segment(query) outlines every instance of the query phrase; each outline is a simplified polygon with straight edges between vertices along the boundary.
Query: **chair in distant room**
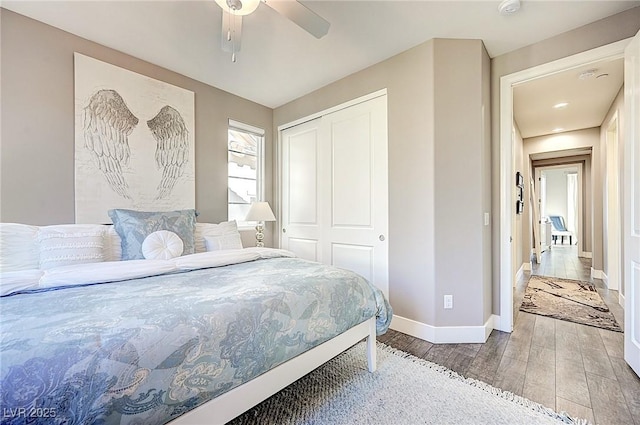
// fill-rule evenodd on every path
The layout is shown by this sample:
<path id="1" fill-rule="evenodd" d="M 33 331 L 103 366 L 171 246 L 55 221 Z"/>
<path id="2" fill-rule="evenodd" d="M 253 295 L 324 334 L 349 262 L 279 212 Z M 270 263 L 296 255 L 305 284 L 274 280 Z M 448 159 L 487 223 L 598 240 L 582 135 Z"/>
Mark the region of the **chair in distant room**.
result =
<path id="1" fill-rule="evenodd" d="M 552 230 L 552 239 L 555 245 L 556 244 L 559 236 L 561 239 L 561 243 L 564 244 L 564 239 L 567 235 L 570 243 L 568 244 L 572 245 L 572 239 L 573 233 L 567 230 L 565 222 L 563 216 L 548 216 L 551 221 L 553 229 Z"/>

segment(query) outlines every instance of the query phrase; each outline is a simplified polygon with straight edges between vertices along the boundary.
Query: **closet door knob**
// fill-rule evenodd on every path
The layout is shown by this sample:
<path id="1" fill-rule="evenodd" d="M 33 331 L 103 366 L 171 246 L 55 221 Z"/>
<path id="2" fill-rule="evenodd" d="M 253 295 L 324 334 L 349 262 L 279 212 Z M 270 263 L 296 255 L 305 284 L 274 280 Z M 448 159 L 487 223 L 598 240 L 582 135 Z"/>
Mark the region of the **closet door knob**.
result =
<path id="1" fill-rule="evenodd" d="M 385 236 L 381 234 L 380 236 L 379 234 L 379 239 L 380 241 L 384 241 L 385 240 Z"/>

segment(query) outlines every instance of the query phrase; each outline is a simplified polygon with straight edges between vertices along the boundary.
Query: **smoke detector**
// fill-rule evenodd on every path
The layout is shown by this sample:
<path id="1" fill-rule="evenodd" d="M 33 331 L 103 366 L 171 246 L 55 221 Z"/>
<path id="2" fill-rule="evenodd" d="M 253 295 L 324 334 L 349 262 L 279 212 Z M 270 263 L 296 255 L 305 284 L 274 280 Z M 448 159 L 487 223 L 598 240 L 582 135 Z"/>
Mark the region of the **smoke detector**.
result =
<path id="1" fill-rule="evenodd" d="M 520 1 L 518 0 L 503 0 L 498 7 L 498 10 L 501 15 L 509 15 L 513 14 L 519 10 L 520 8 Z"/>

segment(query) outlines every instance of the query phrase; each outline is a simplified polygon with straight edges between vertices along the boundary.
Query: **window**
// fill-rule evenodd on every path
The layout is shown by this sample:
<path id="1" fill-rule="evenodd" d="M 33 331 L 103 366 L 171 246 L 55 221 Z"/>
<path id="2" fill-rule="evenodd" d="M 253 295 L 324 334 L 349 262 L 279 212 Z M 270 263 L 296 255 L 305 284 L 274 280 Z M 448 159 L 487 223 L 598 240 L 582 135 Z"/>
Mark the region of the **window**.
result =
<path id="1" fill-rule="evenodd" d="M 263 189 L 264 149 L 264 130 L 230 120 L 228 132 L 228 220 L 236 220 L 241 227 L 254 226 L 255 223 L 243 221 L 253 201 L 262 201 L 264 197 Z"/>

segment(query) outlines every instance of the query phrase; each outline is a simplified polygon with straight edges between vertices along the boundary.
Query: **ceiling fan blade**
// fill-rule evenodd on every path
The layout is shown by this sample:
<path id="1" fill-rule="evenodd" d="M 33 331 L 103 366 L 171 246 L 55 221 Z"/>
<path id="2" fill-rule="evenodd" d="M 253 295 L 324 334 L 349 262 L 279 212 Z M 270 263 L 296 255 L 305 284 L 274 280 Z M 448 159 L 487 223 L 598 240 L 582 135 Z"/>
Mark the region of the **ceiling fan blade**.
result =
<path id="1" fill-rule="evenodd" d="M 317 38 L 321 38 L 326 35 L 330 26 L 330 23 L 320 16 L 299 2 L 294 0 L 265 0 L 266 4 Z"/>
<path id="2" fill-rule="evenodd" d="M 221 28 L 222 34 L 221 40 L 222 46 L 222 50 L 229 53 L 236 53 L 240 51 L 241 43 L 242 21 L 242 16 L 237 15 L 233 15 L 223 10 L 222 13 L 222 24 Z"/>

